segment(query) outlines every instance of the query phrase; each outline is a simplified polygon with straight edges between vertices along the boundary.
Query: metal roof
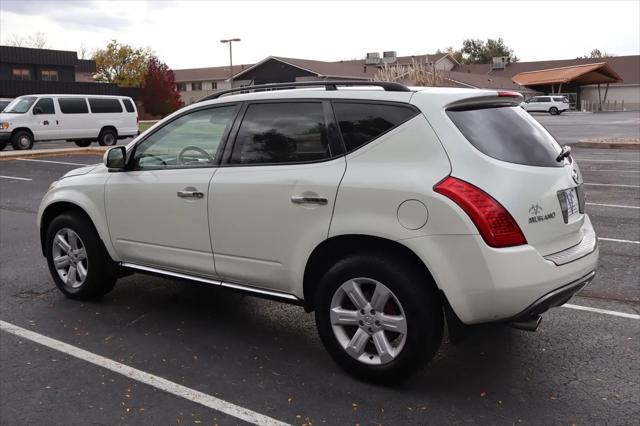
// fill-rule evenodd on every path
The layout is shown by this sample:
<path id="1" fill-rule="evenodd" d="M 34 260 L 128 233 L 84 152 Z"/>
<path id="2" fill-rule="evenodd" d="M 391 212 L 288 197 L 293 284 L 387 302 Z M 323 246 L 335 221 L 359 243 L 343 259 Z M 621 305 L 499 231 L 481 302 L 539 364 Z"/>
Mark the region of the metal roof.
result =
<path id="1" fill-rule="evenodd" d="M 605 62 L 578 65 L 518 73 L 511 79 L 520 85 L 527 86 L 574 83 L 580 85 L 614 83 L 618 83 L 623 81 L 621 77 Z"/>

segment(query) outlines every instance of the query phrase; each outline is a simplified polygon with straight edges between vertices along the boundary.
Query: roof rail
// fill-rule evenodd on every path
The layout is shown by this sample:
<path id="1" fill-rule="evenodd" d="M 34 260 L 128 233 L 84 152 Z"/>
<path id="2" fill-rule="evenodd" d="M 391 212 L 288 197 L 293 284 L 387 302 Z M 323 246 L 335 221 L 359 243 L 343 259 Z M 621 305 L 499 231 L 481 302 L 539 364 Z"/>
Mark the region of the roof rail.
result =
<path id="1" fill-rule="evenodd" d="M 371 81 L 351 81 L 347 80 L 341 81 L 334 81 L 321 80 L 317 81 L 309 81 L 265 84 L 241 87 L 218 91 L 199 100 L 198 102 L 216 99 L 224 95 L 237 92 L 260 91 L 291 89 L 302 87 L 320 87 L 324 86 L 326 90 L 337 90 L 337 86 L 375 86 L 383 88 L 385 91 L 400 92 L 406 92 L 411 91 L 408 87 L 400 83 L 393 82 Z"/>

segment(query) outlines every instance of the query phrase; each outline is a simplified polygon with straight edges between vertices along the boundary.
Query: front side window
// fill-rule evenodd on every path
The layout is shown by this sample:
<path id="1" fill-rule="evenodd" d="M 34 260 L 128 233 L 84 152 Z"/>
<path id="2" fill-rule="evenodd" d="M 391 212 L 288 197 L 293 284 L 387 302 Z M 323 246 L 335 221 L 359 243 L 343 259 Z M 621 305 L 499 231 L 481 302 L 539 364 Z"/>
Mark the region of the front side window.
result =
<path id="1" fill-rule="evenodd" d="M 55 114 L 54 104 L 52 98 L 40 98 L 33 108 L 33 114 L 41 114 L 46 115 L 51 114 Z"/>
<path id="2" fill-rule="evenodd" d="M 330 157 L 330 153 L 322 103 L 318 102 L 298 102 L 286 103 L 260 103 L 250 105 L 247 109 L 236 138 L 231 158 L 231 164 L 274 164 L 306 162 L 323 160 Z"/>
<path id="3" fill-rule="evenodd" d="M 45 81 L 57 81 L 59 80 L 58 76 L 58 72 L 54 70 L 43 70 L 41 76 L 42 74 L 42 80 Z"/>
<path id="4" fill-rule="evenodd" d="M 13 69 L 12 75 L 14 80 L 30 80 L 31 78 L 31 73 L 29 69 L 16 68 L 18 69 Z"/>
<path id="5" fill-rule="evenodd" d="M 58 98 L 58 101 L 60 109 L 63 114 L 79 114 L 88 113 L 88 109 L 87 104 L 85 98 Z"/>
<path id="6" fill-rule="evenodd" d="M 91 108 L 91 113 L 122 113 L 122 107 L 118 99 L 112 98 L 89 98 L 89 104 Z"/>
<path id="7" fill-rule="evenodd" d="M 224 135 L 231 123 L 237 106 L 231 105 L 192 112 L 170 122 L 156 131 L 143 141 L 137 145 L 132 161 L 132 168 L 140 170 L 150 170 L 183 168 L 210 167 L 215 164 L 215 157 Z"/>
<path id="8" fill-rule="evenodd" d="M 347 151 L 350 152 L 369 142 L 397 126 L 403 123 L 417 114 L 415 110 L 409 107 L 399 105 L 381 104 L 373 104 L 354 102 L 335 102 L 333 105 L 334 110 Z"/>
<path id="9" fill-rule="evenodd" d="M 4 113 L 15 113 L 22 114 L 27 112 L 36 100 L 38 98 L 31 96 L 26 96 L 24 97 L 16 98 L 5 108 Z"/>

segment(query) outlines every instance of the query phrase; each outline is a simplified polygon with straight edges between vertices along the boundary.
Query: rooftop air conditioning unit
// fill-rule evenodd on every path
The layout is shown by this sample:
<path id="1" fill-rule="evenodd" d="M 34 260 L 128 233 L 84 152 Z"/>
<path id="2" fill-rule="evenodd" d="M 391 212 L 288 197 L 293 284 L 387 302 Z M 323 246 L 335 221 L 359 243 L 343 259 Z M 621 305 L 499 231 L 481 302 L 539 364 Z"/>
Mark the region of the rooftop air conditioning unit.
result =
<path id="1" fill-rule="evenodd" d="M 491 69 L 493 70 L 498 69 L 505 69 L 510 60 L 510 58 L 506 56 L 501 56 L 503 57 L 493 57 L 492 60 L 492 65 Z"/>
<path id="2" fill-rule="evenodd" d="M 395 63 L 397 60 L 397 56 L 396 51 L 384 51 L 383 54 L 382 62 L 387 63 Z"/>
<path id="3" fill-rule="evenodd" d="M 366 57 L 365 64 L 370 65 L 376 65 L 380 63 L 380 54 L 377 52 L 371 52 L 366 54 Z"/>

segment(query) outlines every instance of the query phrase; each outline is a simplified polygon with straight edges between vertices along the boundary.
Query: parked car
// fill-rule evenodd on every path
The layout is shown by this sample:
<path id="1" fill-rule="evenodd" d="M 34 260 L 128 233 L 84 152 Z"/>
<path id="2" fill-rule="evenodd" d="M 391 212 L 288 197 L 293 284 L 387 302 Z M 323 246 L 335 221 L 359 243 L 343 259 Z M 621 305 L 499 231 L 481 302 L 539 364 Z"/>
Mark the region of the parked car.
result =
<path id="1" fill-rule="evenodd" d="M 85 147 L 97 140 L 100 145 L 105 146 L 115 145 L 119 139 L 138 135 L 137 110 L 131 98 L 119 96 L 85 95 L 29 95 L 15 98 L 0 114 L 0 149 L 4 149 L 10 141 L 15 150 L 31 149 L 35 141 L 54 140 L 65 140 L 75 142 L 77 146 Z"/>
<path id="2" fill-rule="evenodd" d="M 552 115 L 559 115 L 570 108 L 570 103 L 568 98 L 564 96 L 539 96 L 528 99 L 520 105 L 528 112 L 547 112 Z"/>
<path id="3" fill-rule="evenodd" d="M 326 85 L 328 90 L 277 90 L 282 84 L 247 87 L 210 96 L 167 117 L 127 145 L 112 148 L 104 155 L 104 163 L 73 170 L 52 184 L 39 206 L 38 219 L 42 248 L 56 286 L 72 299 L 100 298 L 111 290 L 119 277 L 132 272 L 150 273 L 218 286 L 301 305 L 314 312 L 319 335 L 329 353 L 343 368 L 360 378 L 383 383 L 401 380 L 433 357 L 442 342 L 445 315 L 452 334 L 459 325 L 499 322 L 534 331 L 543 312 L 566 302 L 593 279 L 598 261 L 597 239 L 585 208 L 582 176 L 567 147 L 561 148 L 551 135 L 519 106 L 522 97 L 518 93 L 448 88 L 409 88 L 396 83 L 338 83 L 305 83 L 296 86 Z"/>
<path id="4" fill-rule="evenodd" d="M 0 112 L 2 112 L 7 105 L 14 99 L 10 98 L 0 98 Z"/>

